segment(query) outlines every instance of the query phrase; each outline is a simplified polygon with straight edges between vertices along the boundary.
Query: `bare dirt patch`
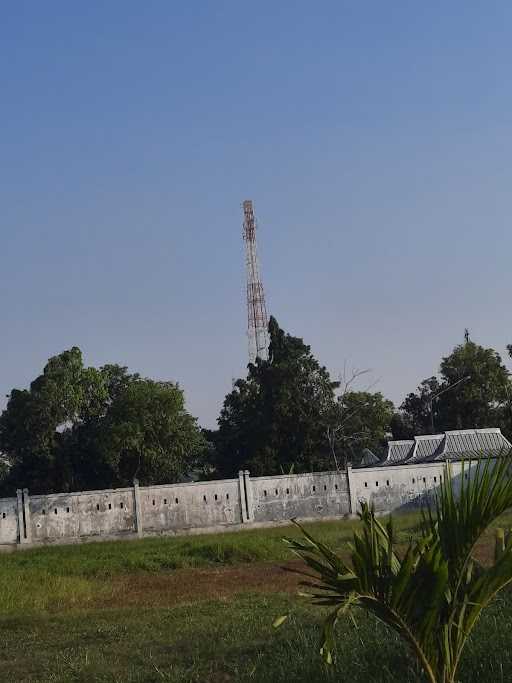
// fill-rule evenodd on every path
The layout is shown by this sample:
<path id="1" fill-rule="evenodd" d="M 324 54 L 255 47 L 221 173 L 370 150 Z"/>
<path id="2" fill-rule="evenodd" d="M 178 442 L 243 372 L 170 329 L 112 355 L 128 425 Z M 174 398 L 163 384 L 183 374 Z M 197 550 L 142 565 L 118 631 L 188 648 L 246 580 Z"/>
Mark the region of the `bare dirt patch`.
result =
<path id="1" fill-rule="evenodd" d="M 186 568 L 158 574 L 144 573 L 116 576 L 111 579 L 111 590 L 107 596 L 102 595 L 95 606 L 108 608 L 129 607 L 169 607 L 206 600 L 226 600 L 238 594 L 251 593 L 296 592 L 303 577 L 294 570 L 306 570 L 304 563 L 300 559 L 279 563 L 255 563 L 204 568 Z M 475 558 L 484 565 L 491 565 L 494 551 L 494 539 L 488 535 L 475 547 Z"/>
<path id="2" fill-rule="evenodd" d="M 257 563 L 226 567 L 182 569 L 163 574 L 135 574 L 112 578 L 112 594 L 107 597 L 103 596 L 99 605 L 108 608 L 140 606 L 149 607 L 169 607 L 184 603 L 215 599 L 227 599 L 239 593 L 258 592 L 266 593 L 273 592 L 293 592 L 297 590 L 301 577 L 289 570 L 303 568 L 303 563 L 298 560 L 279 564 L 271 563 Z"/>

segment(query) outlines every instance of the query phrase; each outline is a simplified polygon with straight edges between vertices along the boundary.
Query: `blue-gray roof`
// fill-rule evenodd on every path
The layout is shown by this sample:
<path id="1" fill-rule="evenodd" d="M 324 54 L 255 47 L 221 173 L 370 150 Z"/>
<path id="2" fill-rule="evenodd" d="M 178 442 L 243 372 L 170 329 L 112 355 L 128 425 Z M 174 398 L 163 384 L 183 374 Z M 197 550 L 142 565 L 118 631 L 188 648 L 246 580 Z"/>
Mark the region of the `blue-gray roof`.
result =
<path id="1" fill-rule="evenodd" d="M 500 429 L 481 429 L 479 430 L 460 430 L 447 432 L 445 441 L 443 451 L 435 457 L 436 460 L 455 459 L 461 459 L 475 457 L 488 457 L 501 454 L 510 450 L 512 446 L 508 440 L 502 435 Z"/>
<path id="2" fill-rule="evenodd" d="M 445 438 L 445 434 L 439 434 L 435 435 L 415 436 L 415 448 L 413 454 L 408 460 L 408 462 L 420 462 L 435 459 L 442 451 Z"/>
<path id="3" fill-rule="evenodd" d="M 368 467 L 378 465 L 380 462 L 379 458 L 369 449 L 365 448 L 362 452 L 362 457 L 358 467 Z"/>
<path id="4" fill-rule="evenodd" d="M 512 444 L 504 437 L 499 428 L 486 428 L 484 429 L 473 429 L 448 431 L 442 434 L 417 436 L 412 440 L 400 440 L 388 442 L 388 451 L 386 459 L 380 465 L 409 464 L 480 457 L 493 457 L 507 452 L 512 449 Z"/>
<path id="5" fill-rule="evenodd" d="M 415 440 L 400 440 L 396 441 L 392 441 L 388 442 L 388 450 L 386 460 L 381 464 L 385 465 L 394 464 L 405 461 L 412 455 L 415 444 Z"/>

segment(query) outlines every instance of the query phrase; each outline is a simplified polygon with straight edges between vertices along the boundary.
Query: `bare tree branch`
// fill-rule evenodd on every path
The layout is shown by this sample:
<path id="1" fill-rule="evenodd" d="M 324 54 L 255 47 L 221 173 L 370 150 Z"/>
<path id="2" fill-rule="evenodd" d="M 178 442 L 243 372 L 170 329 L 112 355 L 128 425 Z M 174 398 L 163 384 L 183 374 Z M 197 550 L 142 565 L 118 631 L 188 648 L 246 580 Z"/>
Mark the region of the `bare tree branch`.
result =
<path id="1" fill-rule="evenodd" d="M 346 409 L 345 401 L 348 394 L 353 391 L 353 386 L 364 376 L 372 372 L 371 368 L 352 368 L 349 370 L 346 359 L 343 365 L 343 371 L 338 375 L 340 389 L 337 400 L 336 413 L 333 417 L 332 425 L 328 426 L 326 433 L 326 437 L 336 469 L 340 470 L 337 446 L 342 447 L 341 459 L 342 469 L 346 468 L 348 458 L 345 452 L 345 448 L 349 447 L 366 436 L 368 432 L 364 431 L 350 434 L 345 434 L 345 427 L 349 419 L 361 411 L 367 404 L 361 405 L 351 410 Z M 378 378 L 370 383 L 361 391 L 368 392 L 381 380 Z"/>

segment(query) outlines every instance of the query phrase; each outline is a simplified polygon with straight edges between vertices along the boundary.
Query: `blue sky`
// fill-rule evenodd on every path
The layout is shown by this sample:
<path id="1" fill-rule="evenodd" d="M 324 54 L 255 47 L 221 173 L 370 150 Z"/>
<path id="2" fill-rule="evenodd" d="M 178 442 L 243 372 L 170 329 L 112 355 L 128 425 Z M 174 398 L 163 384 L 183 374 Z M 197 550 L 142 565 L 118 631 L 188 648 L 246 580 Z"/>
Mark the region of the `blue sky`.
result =
<path id="1" fill-rule="evenodd" d="M 199 2 L 91 2 L 15 2 L 0 9 L 0 246 L 0 396 L 29 383 L 51 355 L 78 344 L 88 365 L 117 362 L 150 377 L 180 381 L 190 409 L 206 425 L 213 425 L 232 378 L 244 374 L 247 354 L 241 202 L 252 197 L 259 223 L 259 249 L 268 307 L 286 330 L 303 337 L 335 376 L 345 365 L 372 368 L 376 387 L 397 403 L 431 373 L 469 327 L 473 339 L 502 353 L 510 342 L 512 138 L 510 68 L 512 60 L 512 4 L 505 2 Z"/>

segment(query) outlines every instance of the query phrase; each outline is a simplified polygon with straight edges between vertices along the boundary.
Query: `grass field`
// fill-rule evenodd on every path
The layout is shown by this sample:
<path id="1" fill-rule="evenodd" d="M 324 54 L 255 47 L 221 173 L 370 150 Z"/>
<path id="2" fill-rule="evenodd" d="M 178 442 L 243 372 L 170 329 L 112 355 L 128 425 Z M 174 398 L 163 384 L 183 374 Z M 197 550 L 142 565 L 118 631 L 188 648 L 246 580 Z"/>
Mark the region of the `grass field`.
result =
<path id="1" fill-rule="evenodd" d="M 392 633 L 361 614 L 357 629 L 343 622 L 338 631 L 337 665 L 327 671 L 318 655 L 320 613 L 296 596 L 297 576 L 283 570 L 281 565 L 295 566 L 280 538 L 298 533 L 289 527 L 221 535 L 168 538 L 43 548 L 0 556 L 0 681 L 110 681 L 230 682 L 235 681 L 348 681 L 355 683 L 373 681 L 418 681 L 413 664 Z M 512 681 L 511 631 L 512 593 L 507 593 L 488 611 L 476 629 L 461 669 L 461 681 L 497 682 Z M 355 522 L 308 524 L 315 534 L 338 549 L 350 538 Z M 399 540 L 405 541 L 418 530 L 417 516 L 398 517 Z M 276 632 L 271 628 L 272 620 L 283 613 L 292 613 L 291 621 Z M 492 551 L 491 533 L 480 550 L 484 555 Z M 499 524 L 510 526 L 510 517 Z"/>

